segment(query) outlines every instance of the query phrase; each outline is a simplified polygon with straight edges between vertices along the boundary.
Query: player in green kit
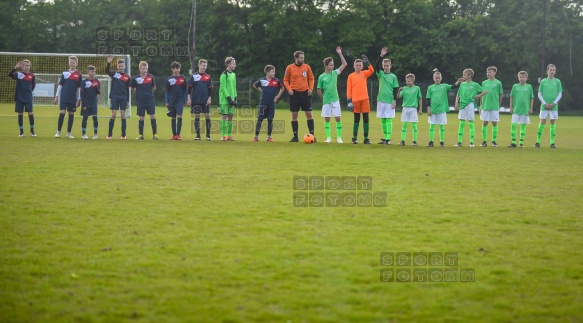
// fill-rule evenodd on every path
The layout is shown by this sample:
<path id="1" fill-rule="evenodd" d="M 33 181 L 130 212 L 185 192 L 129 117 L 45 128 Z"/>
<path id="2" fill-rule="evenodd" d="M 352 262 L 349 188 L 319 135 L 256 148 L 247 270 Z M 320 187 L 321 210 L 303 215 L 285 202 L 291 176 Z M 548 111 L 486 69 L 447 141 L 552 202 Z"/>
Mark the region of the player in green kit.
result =
<path id="1" fill-rule="evenodd" d="M 339 45 L 336 50 L 341 60 L 341 65 L 338 69 L 334 70 L 334 62 L 331 57 L 325 58 L 323 62 L 325 68 L 325 72 L 319 76 L 317 84 L 317 92 L 322 100 L 323 104 L 321 116 L 325 118 L 325 129 L 327 138 L 326 143 L 330 143 L 331 141 L 330 117 L 334 116 L 336 121 L 337 139 L 337 143 L 343 143 L 341 136 L 342 134 L 341 109 L 337 87 L 337 83 L 338 75 L 344 70 L 347 65 L 347 63 L 342 53 L 342 49 Z"/>
<path id="2" fill-rule="evenodd" d="M 410 121 L 413 132 L 413 146 L 417 146 L 418 126 L 417 128 L 418 118 L 422 113 L 422 97 L 420 88 L 418 86 L 414 85 L 415 75 L 410 73 L 406 75 L 406 82 L 407 86 L 399 88 L 399 91 L 397 97 L 403 99 L 403 104 L 402 102 L 403 109 L 401 117 L 402 125 L 401 140 L 400 145 L 404 147 L 405 143 L 406 135 L 408 124 Z"/>
<path id="3" fill-rule="evenodd" d="M 434 69 L 433 72 L 434 72 L 433 76 L 434 84 L 428 87 L 426 95 L 426 100 L 429 128 L 429 142 L 428 147 L 433 147 L 434 145 L 433 141 L 435 132 L 435 124 L 439 125 L 440 147 L 444 147 L 445 130 L 445 126 L 447 123 L 447 117 L 446 113 L 449 111 L 448 92 L 457 88 L 460 83 L 464 81 L 462 77 L 453 85 L 442 83 L 442 76 L 438 69 Z"/>
<path id="4" fill-rule="evenodd" d="M 455 146 L 461 148 L 466 120 L 469 124 L 470 134 L 470 141 L 469 146 L 474 148 L 474 137 L 475 133 L 474 120 L 474 114 L 476 103 L 480 98 L 488 93 L 482 86 L 477 83 L 472 81 L 475 72 L 471 69 L 465 69 L 463 72 L 463 76 L 464 82 L 461 83 L 457 94 L 455 107 L 458 112 L 458 118 L 460 122 L 458 134 L 458 142 Z"/>
<path id="5" fill-rule="evenodd" d="M 510 112 L 512 113 L 511 130 L 511 144 L 507 147 L 512 148 L 517 148 L 516 142 L 517 124 L 520 124 L 520 130 L 519 147 L 523 149 L 523 145 L 526 133 L 526 125 L 530 124 L 529 115 L 533 113 L 534 98 L 532 86 L 526 83 L 528 77 L 528 73 L 524 71 L 520 71 L 518 74 L 519 83 L 513 85 L 510 96 Z"/>
<path id="6" fill-rule="evenodd" d="M 377 118 L 381 119 L 382 126 L 384 137 L 378 144 L 391 144 L 392 124 L 393 119 L 395 116 L 396 98 L 399 85 L 396 75 L 391 72 L 392 63 L 390 59 L 382 59 L 388 53 L 388 49 L 385 46 L 381 51 L 380 55 L 377 59 L 375 66 L 377 72 L 376 73 L 379 80 L 379 90 L 377 98 Z"/>
<path id="7" fill-rule="evenodd" d="M 227 57 L 225 60 L 226 70 L 222 73 L 220 77 L 219 100 L 220 107 L 219 108 L 219 112 L 222 116 L 221 127 L 222 136 L 221 141 L 236 141 L 232 136 L 233 121 L 233 117 L 237 103 L 236 78 L 234 71 L 236 67 L 236 60 L 232 57 Z"/>
<path id="8" fill-rule="evenodd" d="M 488 122 L 492 121 L 492 147 L 497 147 L 498 122 L 499 120 L 499 111 L 502 100 L 502 96 L 503 92 L 502 87 L 502 83 L 496 79 L 497 68 L 493 66 L 487 67 L 487 75 L 488 79 L 482 82 L 482 87 L 488 92 L 482 99 L 481 105 L 480 118 L 483 122 L 482 131 L 482 142 L 481 147 L 487 147 L 487 134 Z"/>
<path id="9" fill-rule="evenodd" d="M 536 149 L 540 147 L 540 142 L 544 129 L 547 117 L 550 119 L 550 148 L 558 148 L 555 146 L 556 126 L 556 121 L 558 118 L 558 103 L 562 97 L 563 88 L 560 79 L 555 78 L 556 70 L 556 66 L 550 63 L 547 67 L 547 77 L 541 81 L 538 91 L 538 97 L 541 102 L 540 121 L 537 134 L 537 141 L 535 145 Z"/>

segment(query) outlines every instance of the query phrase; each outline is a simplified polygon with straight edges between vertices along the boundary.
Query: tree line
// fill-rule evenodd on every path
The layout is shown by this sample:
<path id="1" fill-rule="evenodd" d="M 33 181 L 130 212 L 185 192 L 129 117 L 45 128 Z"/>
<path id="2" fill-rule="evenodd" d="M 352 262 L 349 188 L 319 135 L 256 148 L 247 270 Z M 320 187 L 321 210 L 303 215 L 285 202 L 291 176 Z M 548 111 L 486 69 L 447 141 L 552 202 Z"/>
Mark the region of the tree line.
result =
<path id="1" fill-rule="evenodd" d="M 303 50 L 316 76 L 323 72 L 322 60 L 329 56 L 335 58 L 335 46 L 342 45 L 349 64 L 364 53 L 374 62 L 383 46 L 387 46 L 393 63 L 393 71 L 402 83 L 407 72 L 415 74 L 418 82 L 431 83 L 433 68 L 439 68 L 446 82 L 454 82 L 465 68 L 473 68 L 476 73 L 475 81 L 482 82 L 487 66 L 497 66 L 498 76 L 507 90 L 517 81 L 516 73 L 523 69 L 529 73 L 529 83 L 538 89 L 538 78 L 544 78 L 546 66 L 551 63 L 557 65 L 557 75 L 565 87 L 561 109 L 583 110 L 583 62 L 583 2 L 575 0 L 197 0 L 194 29 L 191 22 L 193 0 L 11 0 L 0 2 L 0 48 L 4 51 L 74 53 L 97 53 L 99 46 L 111 49 L 117 44 L 131 54 L 131 45 L 143 48 L 131 58 L 135 66 L 141 60 L 148 60 L 152 74 L 161 77 L 170 74 L 169 64 L 175 59 L 182 63 L 184 74 L 200 57 L 209 60 L 209 71 L 218 81 L 218 74 L 223 71 L 225 57 L 232 56 L 237 59 L 237 73 L 239 78 L 260 78 L 267 63 L 276 66 L 280 79 L 286 66 L 293 62 L 293 52 Z M 111 32 L 117 30 L 139 31 L 143 37 L 134 41 L 127 35 L 118 40 L 100 38 L 99 31 Z M 157 38 L 145 40 L 146 31 L 153 32 Z M 163 30 L 170 31 L 170 39 L 163 39 Z M 156 52 L 145 52 L 148 46 L 155 48 Z M 349 73 L 343 73 L 340 84 L 344 82 Z"/>

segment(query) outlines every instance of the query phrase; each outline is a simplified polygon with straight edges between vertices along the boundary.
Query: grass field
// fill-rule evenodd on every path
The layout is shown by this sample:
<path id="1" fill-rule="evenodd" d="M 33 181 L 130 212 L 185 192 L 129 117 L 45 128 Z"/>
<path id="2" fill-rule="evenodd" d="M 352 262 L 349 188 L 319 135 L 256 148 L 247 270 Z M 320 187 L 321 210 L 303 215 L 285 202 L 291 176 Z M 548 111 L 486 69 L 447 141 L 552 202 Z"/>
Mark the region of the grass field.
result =
<path id="1" fill-rule="evenodd" d="M 509 142 L 509 116 L 502 116 L 498 148 L 471 148 L 467 147 L 455 148 L 458 121 L 450 114 L 445 148 L 427 148 L 426 115 L 420 117 L 419 147 L 395 145 L 400 135 L 400 121 L 395 121 L 393 145 L 375 145 L 381 134 L 379 119 L 371 118 L 372 145 L 290 143 L 289 112 L 277 110 L 276 116 L 286 127 L 269 142 L 251 143 L 252 133 L 236 134 L 237 142 L 204 141 L 195 142 L 186 118 L 182 141 L 150 141 L 151 127 L 146 121 L 146 141 L 137 141 L 137 117 L 128 120 L 128 141 L 106 141 L 107 118 L 100 118 L 100 140 L 80 140 L 80 116 L 76 117 L 73 134 L 77 139 L 54 139 L 57 117 L 37 117 L 37 138 L 17 138 L 16 117 L 0 117 L 0 179 L 0 322 L 441 322 L 583 322 L 583 198 L 583 117 L 560 117 L 557 128 L 557 149 L 548 149 L 548 125 L 540 149 L 533 148 L 538 120 L 532 116 L 524 149 L 505 149 Z M 357 193 L 386 192 L 386 206 L 326 207 L 294 207 L 294 193 L 306 193 L 297 186 L 299 176 L 331 178 L 335 176 L 372 178 L 372 191 L 358 189 Z M 382 270 L 432 269 L 474 269 L 474 280 L 469 282 L 383 282 Z M 458 265 L 381 266 L 381 253 L 457 252 Z M 169 119 L 159 110 L 159 132 L 162 138 L 170 137 Z M 352 125 L 349 113 L 344 113 L 344 141 L 349 141 Z M 316 111 L 316 136 L 323 142 L 323 122 Z M 306 132 L 305 116 L 300 117 L 300 132 Z M 479 144 L 481 125 L 476 125 L 476 140 Z M 120 121 L 116 121 L 115 138 L 119 137 Z"/>

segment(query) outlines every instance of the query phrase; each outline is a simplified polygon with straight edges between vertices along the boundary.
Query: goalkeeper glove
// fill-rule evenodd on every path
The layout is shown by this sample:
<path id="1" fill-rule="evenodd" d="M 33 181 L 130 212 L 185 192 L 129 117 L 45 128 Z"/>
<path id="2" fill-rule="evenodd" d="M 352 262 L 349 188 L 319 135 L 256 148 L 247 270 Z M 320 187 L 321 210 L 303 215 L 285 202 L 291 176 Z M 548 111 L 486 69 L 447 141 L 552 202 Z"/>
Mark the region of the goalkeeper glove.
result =
<path id="1" fill-rule="evenodd" d="M 349 99 L 346 101 L 348 102 L 347 109 L 349 112 L 352 112 L 354 108 L 354 106 L 351 99 Z"/>
<path id="2" fill-rule="evenodd" d="M 361 57 L 364 63 L 369 64 L 370 64 L 368 58 L 365 54 L 362 54 Z"/>
<path id="3" fill-rule="evenodd" d="M 227 98 L 227 99 L 229 106 L 236 106 L 236 102 L 233 100 L 232 99 L 229 95 Z"/>

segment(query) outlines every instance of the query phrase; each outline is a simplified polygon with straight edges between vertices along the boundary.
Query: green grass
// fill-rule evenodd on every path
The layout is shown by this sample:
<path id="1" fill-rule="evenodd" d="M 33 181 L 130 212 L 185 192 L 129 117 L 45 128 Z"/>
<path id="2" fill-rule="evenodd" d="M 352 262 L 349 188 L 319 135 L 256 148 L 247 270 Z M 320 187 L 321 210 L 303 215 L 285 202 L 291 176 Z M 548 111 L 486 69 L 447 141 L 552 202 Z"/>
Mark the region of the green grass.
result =
<path id="1" fill-rule="evenodd" d="M 0 117 L 0 180 L 0 322 L 174 322 L 179 321 L 224 322 L 397 322 L 418 321 L 575 322 L 583 320 L 583 259 L 582 252 L 583 130 L 581 117 L 560 117 L 557 128 L 557 150 L 548 149 L 548 125 L 541 150 L 532 148 L 538 120 L 533 116 L 524 149 L 509 149 L 509 116 L 502 116 L 498 148 L 453 148 L 458 124 L 454 114 L 450 115 L 445 148 L 427 148 L 426 115 L 420 117 L 420 146 L 328 144 L 289 144 L 289 112 L 278 110 L 275 117 L 285 121 L 286 133 L 275 135 L 275 143 L 251 143 L 252 134 L 237 134 L 237 142 L 204 141 L 195 142 L 186 121 L 185 141 L 150 141 L 150 125 L 146 122 L 147 141 L 133 141 L 137 134 L 137 117 L 128 120 L 128 141 L 106 141 L 107 118 L 100 118 L 100 140 L 80 140 L 80 117 L 75 117 L 74 140 L 52 138 L 56 129 L 57 117 L 37 117 L 37 138 L 17 138 L 16 117 Z M 374 192 L 388 192 L 387 207 L 293 207 L 293 176 L 372 176 Z M 460 268 L 474 268 L 476 282 L 408 283 L 381 283 L 380 252 L 458 252 Z M 170 123 L 159 109 L 161 138 L 170 137 Z M 376 144 L 381 135 L 379 119 L 371 118 L 371 136 Z M 348 141 L 352 127 L 348 112 L 344 114 L 344 141 Z M 315 111 L 317 138 L 323 142 L 323 121 Z M 400 121 L 395 121 L 393 143 L 399 142 Z M 306 132 L 305 116 L 300 117 L 300 132 Z M 481 126 L 477 125 L 476 138 L 480 138 Z M 119 119 L 114 130 L 119 137 Z"/>

